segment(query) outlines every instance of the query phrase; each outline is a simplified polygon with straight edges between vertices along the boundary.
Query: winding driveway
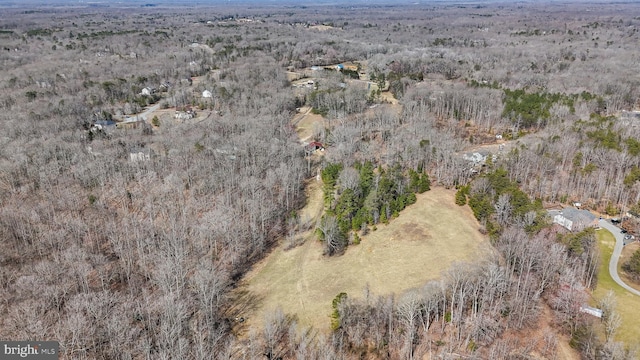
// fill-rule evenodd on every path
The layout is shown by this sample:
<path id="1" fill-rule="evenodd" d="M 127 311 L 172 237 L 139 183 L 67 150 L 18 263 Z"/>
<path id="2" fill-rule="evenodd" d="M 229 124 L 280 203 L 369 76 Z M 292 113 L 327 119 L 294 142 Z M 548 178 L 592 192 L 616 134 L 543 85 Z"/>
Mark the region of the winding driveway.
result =
<path id="1" fill-rule="evenodd" d="M 602 218 L 599 222 L 600 227 L 609 231 L 614 235 L 616 241 L 609 265 L 609 272 L 614 281 L 619 285 L 628 291 L 639 296 L 640 296 L 640 291 L 636 290 L 625 283 L 622 280 L 619 276 L 617 269 L 618 262 L 624 245 L 624 236 L 620 229 Z"/>
<path id="2" fill-rule="evenodd" d="M 146 121 L 147 119 L 152 113 L 160 108 L 160 101 L 157 102 L 157 103 L 152 106 L 149 107 L 145 110 L 139 114 L 135 115 L 138 117 Z M 151 122 L 151 120 L 148 121 Z"/>

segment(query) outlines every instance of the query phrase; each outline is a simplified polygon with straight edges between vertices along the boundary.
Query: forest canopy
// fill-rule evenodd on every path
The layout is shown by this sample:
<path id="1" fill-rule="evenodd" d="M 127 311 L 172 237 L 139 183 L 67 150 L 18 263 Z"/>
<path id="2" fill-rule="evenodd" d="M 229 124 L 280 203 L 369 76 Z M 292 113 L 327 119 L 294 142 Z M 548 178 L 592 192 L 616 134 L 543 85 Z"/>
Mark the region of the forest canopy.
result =
<path id="1" fill-rule="evenodd" d="M 640 205 L 639 46 L 640 15 L 634 3 L 599 4 L 570 2 L 492 3 L 326 4 L 322 1 L 280 5 L 251 2 L 208 4 L 153 2 L 50 4 L 41 7 L 27 1 L 0 5 L 0 269 L 0 338 L 59 340 L 61 358 L 289 359 L 466 357 L 470 358 L 557 357 L 564 337 L 583 358 L 634 358 L 633 344 L 620 343 L 615 310 L 610 300 L 600 323 L 579 311 L 597 282 L 598 251 L 593 231 L 570 233 L 550 225 L 544 207 L 581 203 L 583 208 L 612 216 L 637 214 Z M 329 263 L 358 243 L 366 233 L 402 217 L 404 211 L 435 187 L 455 189 L 455 206 L 470 206 L 480 231 L 492 239 L 485 256 L 472 263 L 458 264 L 423 286 L 403 294 L 372 294 L 363 283 L 363 295 L 338 292 L 326 315 L 332 331 L 325 333 L 303 328 L 286 310 L 274 310 L 259 329 L 247 326 L 253 298 L 236 296 L 239 285 L 249 270 L 298 232 L 313 231 L 324 249 L 315 254 Z M 318 176 L 323 187 L 322 212 L 317 218 L 301 218 L 310 185 Z M 637 253 L 624 267 L 632 272 Z"/>

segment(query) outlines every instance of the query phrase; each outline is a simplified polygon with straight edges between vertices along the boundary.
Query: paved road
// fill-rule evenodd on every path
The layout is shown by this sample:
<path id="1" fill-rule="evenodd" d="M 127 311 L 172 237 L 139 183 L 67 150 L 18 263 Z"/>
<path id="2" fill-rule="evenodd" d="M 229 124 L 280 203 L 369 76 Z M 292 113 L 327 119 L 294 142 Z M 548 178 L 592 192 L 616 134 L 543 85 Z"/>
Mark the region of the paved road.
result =
<path id="1" fill-rule="evenodd" d="M 617 269 L 618 262 L 624 245 L 624 236 L 620 229 L 609 222 L 603 219 L 599 221 L 600 227 L 609 231 L 613 234 L 616 240 L 613 253 L 610 260 L 609 267 L 609 271 L 611 276 L 616 283 L 628 291 L 639 296 L 640 296 L 640 291 L 637 290 L 625 284 L 619 276 Z"/>
<path id="2" fill-rule="evenodd" d="M 158 101 L 158 102 L 141 113 L 137 115 L 139 118 L 145 120 L 146 122 L 148 117 L 149 118 L 152 113 L 160 108 L 160 101 Z M 151 122 L 151 119 L 149 119 L 148 122 Z"/>
<path id="3" fill-rule="evenodd" d="M 152 119 L 148 119 L 152 113 L 160 108 L 160 101 L 152 106 L 148 107 L 147 109 L 140 113 L 136 114 L 127 115 L 123 117 L 123 121 L 125 122 L 138 121 L 145 121 L 150 123 Z"/>

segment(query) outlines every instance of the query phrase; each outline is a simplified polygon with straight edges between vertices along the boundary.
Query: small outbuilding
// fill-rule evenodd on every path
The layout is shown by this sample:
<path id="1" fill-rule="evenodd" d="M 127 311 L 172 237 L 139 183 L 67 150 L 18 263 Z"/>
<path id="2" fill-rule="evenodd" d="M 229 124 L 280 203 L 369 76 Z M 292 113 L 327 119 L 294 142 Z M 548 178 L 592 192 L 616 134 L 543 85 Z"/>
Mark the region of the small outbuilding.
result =
<path id="1" fill-rule="evenodd" d="M 202 97 L 205 98 L 212 98 L 212 92 L 208 90 L 204 90 L 202 93 Z"/>
<path id="2" fill-rule="evenodd" d="M 603 314 L 603 310 L 596 308 L 588 306 L 581 306 L 579 311 L 593 316 L 598 318 L 602 318 Z"/>
<path id="3" fill-rule="evenodd" d="M 314 141 L 305 146 L 305 153 L 310 154 L 314 153 L 316 151 L 321 150 L 319 151 L 324 151 L 325 148 L 323 144 L 319 142 L 315 141 Z"/>

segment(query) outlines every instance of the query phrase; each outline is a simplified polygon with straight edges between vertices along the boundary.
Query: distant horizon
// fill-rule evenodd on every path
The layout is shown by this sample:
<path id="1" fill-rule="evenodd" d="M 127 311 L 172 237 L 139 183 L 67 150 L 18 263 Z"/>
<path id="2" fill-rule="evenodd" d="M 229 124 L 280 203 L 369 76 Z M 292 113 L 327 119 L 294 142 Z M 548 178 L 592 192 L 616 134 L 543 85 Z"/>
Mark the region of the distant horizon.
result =
<path id="1" fill-rule="evenodd" d="M 340 7 L 357 6 L 392 6 L 425 5 L 436 3 L 443 4 L 447 3 L 454 4 L 475 5 L 480 4 L 505 3 L 505 1 L 477 0 L 466 1 L 436 0 L 353 0 L 348 1 L 338 0 L 52 0 L 0 0 L 0 8 L 62 8 L 66 7 L 83 8 L 128 8 L 132 7 L 141 8 L 163 8 L 197 6 L 266 6 L 270 7 L 287 6 L 336 6 Z"/>
<path id="2" fill-rule="evenodd" d="M 317 5 L 335 5 L 339 6 L 360 5 L 425 5 L 433 3 L 445 3 L 461 5 L 496 4 L 507 4 L 562 3 L 606 4 L 613 3 L 634 3 L 635 0 L 520 0 L 515 2 L 504 0 L 464 0 L 460 1 L 452 0 L 331 0 L 52 0 L 0 0 L 0 6 L 22 7 L 39 6 L 47 7 L 66 6 L 110 7 L 127 6 L 174 6 L 197 5 L 241 5 L 245 4 L 268 5 L 298 5 L 302 6 Z"/>

